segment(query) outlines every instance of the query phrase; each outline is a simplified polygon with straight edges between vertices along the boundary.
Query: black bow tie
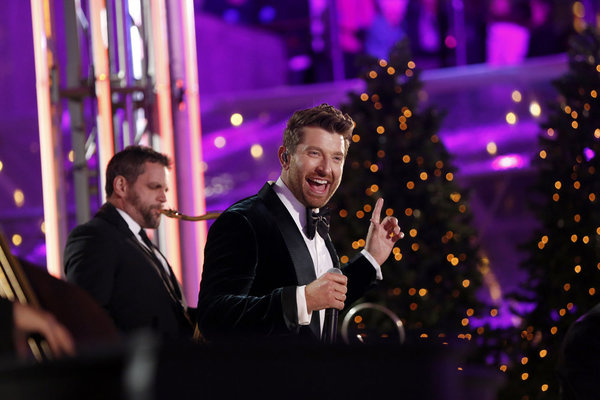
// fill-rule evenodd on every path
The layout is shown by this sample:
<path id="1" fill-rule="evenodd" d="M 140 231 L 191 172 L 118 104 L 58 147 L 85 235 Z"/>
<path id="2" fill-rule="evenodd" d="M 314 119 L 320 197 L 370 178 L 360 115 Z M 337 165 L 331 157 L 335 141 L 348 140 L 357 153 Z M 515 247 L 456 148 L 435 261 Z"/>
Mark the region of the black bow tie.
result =
<path id="1" fill-rule="evenodd" d="M 327 237 L 330 223 L 330 209 L 326 208 L 322 208 L 318 213 L 311 208 L 307 208 L 307 224 L 306 228 L 307 232 L 307 237 L 312 240 L 315 236 L 315 233 L 318 232 L 321 237 L 325 239 Z"/>

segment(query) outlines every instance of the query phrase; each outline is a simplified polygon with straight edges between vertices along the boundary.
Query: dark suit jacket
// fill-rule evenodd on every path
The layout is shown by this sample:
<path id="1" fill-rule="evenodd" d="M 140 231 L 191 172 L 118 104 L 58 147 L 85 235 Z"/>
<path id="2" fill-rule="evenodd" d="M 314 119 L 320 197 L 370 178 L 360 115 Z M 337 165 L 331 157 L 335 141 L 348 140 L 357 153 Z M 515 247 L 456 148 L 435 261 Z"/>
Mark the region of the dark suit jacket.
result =
<path id="1" fill-rule="evenodd" d="M 563 342 L 559 361 L 558 374 L 561 385 L 562 399 L 571 400 L 598 399 L 600 395 L 600 304 L 598 304 L 572 324 L 567 333 Z"/>
<path id="2" fill-rule="evenodd" d="M 316 279 L 313 263 L 309 251 L 297 226 L 269 183 L 265 185 L 258 194 L 234 204 L 219 217 L 210 228 L 205 249 L 205 258 L 198 303 L 198 322 L 201 333 L 209 340 L 225 338 L 291 338 L 295 340 L 303 338 L 313 342 L 319 338 L 319 323 L 317 315 L 313 315 L 311 326 L 300 326 L 297 321 L 296 286 L 308 284 Z M 359 256 L 341 269 L 349 277 L 346 305 L 352 304 L 376 279 L 375 269 L 364 256 Z M 337 255 L 333 255 L 334 265 L 338 264 Z M 330 253 L 334 247 L 330 244 Z"/>
<path id="3" fill-rule="evenodd" d="M 0 357 L 8 353 L 12 354 L 14 350 L 14 334 L 13 330 L 14 326 L 13 313 L 13 303 L 10 301 L 1 297 L 0 298 Z"/>
<path id="4" fill-rule="evenodd" d="M 64 257 L 66 279 L 85 289 L 112 317 L 118 329 L 126 334 L 141 328 L 150 328 L 166 339 L 190 338 L 192 334 L 192 329 L 180 304 L 172 299 L 156 269 L 161 268 L 144 249 L 114 206 L 106 202 L 92 220 L 75 228 L 68 237 Z"/>

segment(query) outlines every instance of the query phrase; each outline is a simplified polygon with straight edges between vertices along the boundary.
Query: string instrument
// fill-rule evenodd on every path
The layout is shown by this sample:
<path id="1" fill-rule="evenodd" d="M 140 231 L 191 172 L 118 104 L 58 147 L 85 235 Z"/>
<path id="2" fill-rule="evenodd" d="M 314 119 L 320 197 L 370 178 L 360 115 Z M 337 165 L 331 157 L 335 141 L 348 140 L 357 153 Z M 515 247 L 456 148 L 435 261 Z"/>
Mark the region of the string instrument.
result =
<path id="1" fill-rule="evenodd" d="M 25 276 L 23 271 L 18 262 L 10 252 L 4 236 L 0 234 L 0 296 L 14 302 L 25 304 L 38 309 L 41 308 L 38 300 Z M 41 338 L 28 337 L 27 341 L 33 355 L 38 361 L 52 358 L 52 353 L 48 344 L 45 339 Z"/>
<path id="2" fill-rule="evenodd" d="M 120 340 L 118 332 L 108 314 L 93 300 L 91 296 L 77 286 L 53 277 L 41 268 L 13 256 L 3 235 L 0 232 L 0 297 L 50 312 L 63 325 L 68 329 L 74 340 L 77 349 L 98 344 L 116 344 Z M 39 361 L 53 358 L 53 354 L 46 340 L 38 334 L 29 338 L 27 343 L 35 359 Z"/>

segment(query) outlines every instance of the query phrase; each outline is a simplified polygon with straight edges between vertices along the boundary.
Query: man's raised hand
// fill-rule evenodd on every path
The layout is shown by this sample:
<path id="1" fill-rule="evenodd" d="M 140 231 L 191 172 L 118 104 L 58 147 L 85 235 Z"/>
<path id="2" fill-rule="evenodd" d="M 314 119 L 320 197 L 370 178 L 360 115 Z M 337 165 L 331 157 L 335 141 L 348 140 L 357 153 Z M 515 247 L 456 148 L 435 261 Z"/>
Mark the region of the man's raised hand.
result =
<path id="1" fill-rule="evenodd" d="M 398 224 L 398 219 L 392 216 L 387 216 L 381 221 L 381 213 L 384 201 L 383 198 L 379 198 L 377 201 L 372 213 L 370 224 L 366 240 L 365 248 L 381 266 L 387 259 L 396 241 L 397 241 L 405 236 Z"/>

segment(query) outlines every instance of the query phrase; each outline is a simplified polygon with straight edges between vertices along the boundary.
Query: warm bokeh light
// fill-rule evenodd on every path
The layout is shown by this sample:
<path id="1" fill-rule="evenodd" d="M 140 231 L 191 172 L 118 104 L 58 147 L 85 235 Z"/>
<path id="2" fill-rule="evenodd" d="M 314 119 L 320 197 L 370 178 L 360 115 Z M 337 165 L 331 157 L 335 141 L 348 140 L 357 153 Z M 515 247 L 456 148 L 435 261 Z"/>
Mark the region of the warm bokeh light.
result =
<path id="1" fill-rule="evenodd" d="M 520 91 L 516 90 L 514 90 L 511 95 L 512 100 L 515 102 L 521 102 L 522 98 Z"/>
<path id="2" fill-rule="evenodd" d="M 22 207 L 24 204 L 25 199 L 24 198 L 24 194 L 21 189 L 16 189 L 13 194 L 13 198 L 16 206 L 18 207 Z"/>
<path id="3" fill-rule="evenodd" d="M 215 147 L 220 148 L 222 148 L 226 146 L 226 141 L 225 137 L 221 136 L 219 136 L 214 139 L 214 143 Z"/>
<path id="4" fill-rule="evenodd" d="M 13 245 L 18 246 L 20 246 L 21 245 L 23 240 L 21 235 L 17 234 L 13 234 L 11 240 L 12 238 L 12 241 Z"/>
<path id="5" fill-rule="evenodd" d="M 243 116 L 239 113 L 235 113 L 231 115 L 230 120 L 231 124 L 236 127 L 241 125 L 243 122 Z"/>
<path id="6" fill-rule="evenodd" d="M 497 152 L 497 146 L 495 142 L 489 142 L 486 146 L 486 148 L 487 152 L 491 155 L 495 155 Z"/>
<path id="7" fill-rule="evenodd" d="M 250 150 L 252 157 L 256 159 L 262 157 L 263 153 L 263 147 L 259 144 L 255 144 L 253 145 L 252 145 Z"/>
<path id="8" fill-rule="evenodd" d="M 538 102 L 534 101 L 533 100 L 530 104 L 529 109 L 530 114 L 535 117 L 537 118 L 538 117 L 541 115 L 541 108 Z"/>
<path id="9" fill-rule="evenodd" d="M 510 112 L 506 114 L 506 120 L 508 124 L 512 125 L 516 124 L 517 120 L 517 115 L 512 112 Z"/>

